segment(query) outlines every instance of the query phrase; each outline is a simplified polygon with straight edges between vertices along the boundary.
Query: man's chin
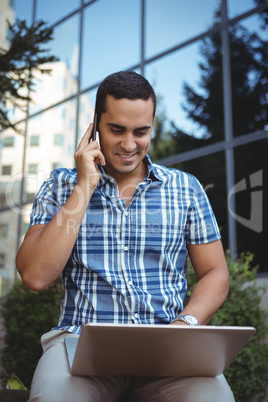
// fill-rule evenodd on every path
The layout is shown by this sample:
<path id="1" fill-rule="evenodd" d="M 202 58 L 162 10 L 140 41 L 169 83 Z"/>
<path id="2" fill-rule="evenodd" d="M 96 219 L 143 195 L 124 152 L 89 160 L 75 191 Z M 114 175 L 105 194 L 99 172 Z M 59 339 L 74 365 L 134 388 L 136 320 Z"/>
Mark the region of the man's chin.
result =
<path id="1" fill-rule="evenodd" d="M 137 168 L 137 164 L 136 164 L 129 162 L 125 162 L 122 164 L 118 165 L 113 165 L 107 164 L 104 168 L 108 174 L 109 174 L 112 176 L 120 175 L 129 174 L 133 173 Z"/>

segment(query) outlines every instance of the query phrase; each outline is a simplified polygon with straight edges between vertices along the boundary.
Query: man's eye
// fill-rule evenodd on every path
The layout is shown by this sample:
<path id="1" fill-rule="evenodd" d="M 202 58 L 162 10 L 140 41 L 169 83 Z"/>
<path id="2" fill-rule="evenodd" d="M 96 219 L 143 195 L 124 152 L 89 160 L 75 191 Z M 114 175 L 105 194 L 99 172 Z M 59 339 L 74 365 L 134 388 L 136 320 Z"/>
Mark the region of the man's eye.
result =
<path id="1" fill-rule="evenodd" d="M 147 132 L 147 130 L 142 130 L 144 131 L 138 131 L 137 130 L 136 135 L 141 136 L 145 135 Z"/>
<path id="2" fill-rule="evenodd" d="M 111 128 L 113 129 L 111 131 L 114 133 L 118 134 L 122 133 L 122 130 L 120 129 Z"/>

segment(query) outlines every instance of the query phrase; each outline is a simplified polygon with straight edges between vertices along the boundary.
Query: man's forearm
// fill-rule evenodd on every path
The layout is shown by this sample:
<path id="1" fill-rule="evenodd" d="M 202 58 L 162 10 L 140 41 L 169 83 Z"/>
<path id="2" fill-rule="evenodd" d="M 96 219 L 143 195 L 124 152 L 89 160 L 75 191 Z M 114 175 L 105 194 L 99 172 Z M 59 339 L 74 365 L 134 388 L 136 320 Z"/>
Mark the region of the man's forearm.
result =
<path id="1" fill-rule="evenodd" d="M 189 314 L 194 316 L 198 320 L 200 325 L 206 325 L 223 303 L 227 296 L 229 287 L 229 276 L 227 271 L 220 268 L 214 268 L 203 276 L 199 281 L 195 287 L 188 303 L 180 314 Z"/>
<path id="2" fill-rule="evenodd" d="M 25 285 L 34 290 L 39 291 L 44 289 L 60 275 L 66 264 L 73 248 L 75 242 L 89 201 L 93 191 L 77 185 L 65 204 L 48 224 L 30 228 L 18 252 L 16 260 L 18 270 Z"/>

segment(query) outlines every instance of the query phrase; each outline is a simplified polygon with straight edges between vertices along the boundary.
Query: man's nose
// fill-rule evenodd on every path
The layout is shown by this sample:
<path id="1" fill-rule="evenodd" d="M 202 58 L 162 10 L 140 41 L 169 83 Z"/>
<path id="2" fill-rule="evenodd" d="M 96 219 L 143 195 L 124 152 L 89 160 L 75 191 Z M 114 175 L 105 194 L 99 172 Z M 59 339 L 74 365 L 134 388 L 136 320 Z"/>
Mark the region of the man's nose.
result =
<path id="1" fill-rule="evenodd" d="M 132 133 L 126 133 L 122 139 L 121 144 L 122 149 L 128 152 L 129 152 L 133 151 L 136 147 L 135 139 Z"/>

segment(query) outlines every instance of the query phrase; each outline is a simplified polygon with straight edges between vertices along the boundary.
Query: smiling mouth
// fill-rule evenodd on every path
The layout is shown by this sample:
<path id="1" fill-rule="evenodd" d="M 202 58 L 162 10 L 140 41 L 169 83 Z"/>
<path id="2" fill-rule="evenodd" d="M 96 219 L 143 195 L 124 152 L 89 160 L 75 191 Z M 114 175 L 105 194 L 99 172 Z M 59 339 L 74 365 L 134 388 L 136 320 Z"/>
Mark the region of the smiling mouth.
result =
<path id="1" fill-rule="evenodd" d="M 136 154 L 136 153 L 128 155 L 126 154 L 122 154 L 118 153 L 119 156 L 127 160 L 128 159 L 129 159 L 133 158 Z"/>

